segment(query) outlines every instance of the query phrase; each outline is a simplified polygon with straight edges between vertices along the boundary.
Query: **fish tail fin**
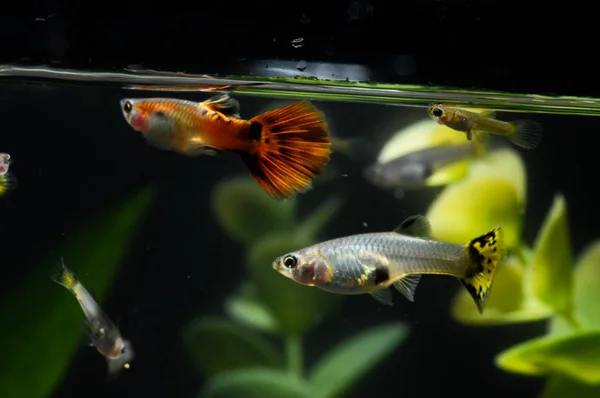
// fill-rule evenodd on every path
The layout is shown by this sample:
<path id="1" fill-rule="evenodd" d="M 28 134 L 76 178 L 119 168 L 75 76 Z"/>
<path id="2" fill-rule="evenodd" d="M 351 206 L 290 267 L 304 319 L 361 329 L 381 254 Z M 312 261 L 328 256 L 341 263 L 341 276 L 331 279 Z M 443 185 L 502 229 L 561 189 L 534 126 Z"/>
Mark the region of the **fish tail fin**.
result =
<path id="1" fill-rule="evenodd" d="M 65 266 L 63 259 L 61 257 L 60 263 L 51 269 L 50 276 L 51 280 L 63 286 L 69 290 L 73 291 L 79 282 L 77 278 L 73 272 Z"/>
<path id="2" fill-rule="evenodd" d="M 480 313 L 483 313 L 486 300 L 488 296 L 493 283 L 497 266 L 503 261 L 506 255 L 501 227 L 499 225 L 485 234 L 475 238 L 465 244 L 466 253 L 468 264 L 467 273 L 464 277 L 460 279 L 474 300 Z"/>
<path id="3" fill-rule="evenodd" d="M 17 179 L 14 175 L 10 173 L 6 173 L 5 175 L 1 176 L 0 177 L 0 197 L 4 196 L 8 194 L 16 188 L 17 183 Z"/>
<path id="4" fill-rule="evenodd" d="M 241 154 L 242 159 L 253 176 L 264 190 L 277 199 L 290 198 L 297 192 L 303 192 L 311 188 L 312 179 L 320 174 L 328 162 L 331 152 L 331 147 L 330 137 L 324 115 L 309 102 L 305 100 L 263 113 L 251 119 L 248 134 L 253 142 L 248 151 Z"/>
<path id="5" fill-rule="evenodd" d="M 514 127 L 514 133 L 507 138 L 514 144 L 525 149 L 533 149 L 538 146 L 542 138 L 543 129 L 540 123 L 532 120 L 516 120 L 511 122 Z"/>

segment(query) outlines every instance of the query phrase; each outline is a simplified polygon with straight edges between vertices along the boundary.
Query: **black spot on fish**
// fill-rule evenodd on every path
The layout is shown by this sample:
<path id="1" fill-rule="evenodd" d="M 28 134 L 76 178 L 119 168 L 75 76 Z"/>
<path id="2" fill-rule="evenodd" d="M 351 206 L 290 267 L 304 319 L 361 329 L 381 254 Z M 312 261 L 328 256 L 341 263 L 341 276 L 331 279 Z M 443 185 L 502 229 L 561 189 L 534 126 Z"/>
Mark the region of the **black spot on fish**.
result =
<path id="1" fill-rule="evenodd" d="M 249 131 L 249 135 L 250 139 L 258 141 L 262 138 L 262 125 L 258 122 L 253 122 L 250 127 Z"/>
<path id="2" fill-rule="evenodd" d="M 378 285 L 385 282 L 389 280 L 390 276 L 389 271 L 387 267 L 379 266 L 377 266 L 373 272 L 374 272 L 374 282 L 377 286 Z"/>
<path id="3" fill-rule="evenodd" d="M 166 114 L 162 111 L 157 111 L 156 113 L 155 111 L 155 116 L 162 118 L 166 117 Z"/>

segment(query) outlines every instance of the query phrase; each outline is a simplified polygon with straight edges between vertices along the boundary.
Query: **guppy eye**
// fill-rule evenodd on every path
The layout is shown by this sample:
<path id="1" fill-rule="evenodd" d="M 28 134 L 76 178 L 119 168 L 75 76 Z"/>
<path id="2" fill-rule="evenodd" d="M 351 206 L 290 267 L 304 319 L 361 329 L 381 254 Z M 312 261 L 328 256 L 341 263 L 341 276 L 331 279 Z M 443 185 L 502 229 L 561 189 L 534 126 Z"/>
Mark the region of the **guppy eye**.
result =
<path id="1" fill-rule="evenodd" d="M 132 110 L 132 106 L 131 102 L 127 101 L 126 101 L 123 107 L 123 110 L 127 113 L 128 113 Z"/>
<path id="2" fill-rule="evenodd" d="M 432 111 L 432 113 L 435 117 L 439 117 L 442 116 L 443 112 L 441 108 L 434 108 Z"/>
<path id="3" fill-rule="evenodd" d="M 287 255 L 283 260 L 283 264 L 288 268 L 294 268 L 297 264 L 297 257 L 291 255 Z"/>

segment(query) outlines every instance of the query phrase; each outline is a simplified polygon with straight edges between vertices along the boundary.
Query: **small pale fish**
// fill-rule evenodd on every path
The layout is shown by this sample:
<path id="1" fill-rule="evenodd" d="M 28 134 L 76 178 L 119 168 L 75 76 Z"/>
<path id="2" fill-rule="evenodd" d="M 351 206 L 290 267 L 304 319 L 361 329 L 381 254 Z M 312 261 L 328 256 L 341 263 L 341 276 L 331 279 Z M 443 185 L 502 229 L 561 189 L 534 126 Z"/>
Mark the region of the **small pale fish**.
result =
<path id="1" fill-rule="evenodd" d="M 429 116 L 439 124 L 444 125 L 455 130 L 466 133 L 467 139 L 471 141 L 475 133 L 488 133 L 503 136 L 507 138 L 514 144 L 525 149 L 533 149 L 538 146 L 542 138 L 543 127 L 538 122 L 531 120 L 515 120 L 508 122 L 497 120 L 493 111 L 486 111 L 479 113 L 440 104 L 433 104 L 428 109 Z"/>
<path id="2" fill-rule="evenodd" d="M 118 328 L 108 317 L 102 310 L 89 292 L 79 281 L 73 272 L 65 266 L 61 258 L 60 264 L 52 270 L 51 277 L 52 280 L 68 289 L 77 299 L 84 313 L 89 331 L 89 335 L 92 345 L 96 348 L 99 353 L 105 357 L 108 363 L 108 370 L 109 376 L 113 376 L 123 369 L 129 369 L 130 363 L 133 359 L 135 354 L 131 342 L 123 338 Z"/>
<path id="3" fill-rule="evenodd" d="M 424 149 L 401 156 L 385 163 L 375 163 L 364 170 L 364 177 L 372 184 L 385 189 L 392 189 L 396 192 L 396 196 L 400 196 L 404 190 L 411 190 L 424 188 L 428 179 L 439 169 L 448 165 L 464 160 L 478 156 L 482 147 L 473 142 L 468 142 L 463 144 L 458 144 L 441 145 Z"/>
<path id="4" fill-rule="evenodd" d="M 11 192 L 15 188 L 16 184 L 16 177 L 11 173 L 9 173 L 9 169 L 11 164 L 12 158 L 8 153 L 0 153 L 0 197 L 1 197 Z"/>
<path id="5" fill-rule="evenodd" d="M 480 313 L 483 313 L 486 300 L 493 283 L 496 269 L 505 257 L 501 227 L 498 226 L 485 234 L 475 238 L 463 245 L 438 241 L 431 238 L 431 229 L 428 221 L 423 215 L 415 215 L 406 219 L 393 231 L 388 232 L 360 234 L 326 241 L 279 257 L 271 264 L 276 271 L 302 285 L 313 286 L 332 293 L 350 295 L 369 294 L 383 304 L 392 305 L 391 285 L 410 301 L 414 301 L 414 293 L 422 274 L 450 275 L 458 278 L 471 295 Z"/>

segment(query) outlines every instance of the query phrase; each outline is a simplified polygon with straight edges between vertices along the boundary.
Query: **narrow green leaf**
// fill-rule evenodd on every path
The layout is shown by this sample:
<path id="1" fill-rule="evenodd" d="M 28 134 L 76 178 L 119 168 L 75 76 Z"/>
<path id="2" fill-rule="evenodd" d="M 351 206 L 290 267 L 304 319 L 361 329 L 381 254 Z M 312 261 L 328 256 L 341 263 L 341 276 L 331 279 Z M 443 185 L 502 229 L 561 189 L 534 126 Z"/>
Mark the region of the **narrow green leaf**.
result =
<path id="1" fill-rule="evenodd" d="M 496 364 L 505 371 L 530 375 L 544 376 L 557 374 L 567 376 L 588 384 L 600 384 L 600 331 L 593 331 L 564 336 L 546 336 L 528 341 L 510 348 L 496 357 Z"/>
<path id="2" fill-rule="evenodd" d="M 261 300 L 277 320 L 282 332 L 288 335 L 302 335 L 320 318 L 331 311 L 336 304 L 341 300 L 341 296 L 325 292 L 315 287 L 303 286 L 281 275 L 272 268 L 272 263 L 277 257 L 292 251 L 297 250 L 315 243 L 313 239 L 303 234 L 289 233 L 269 234 L 253 244 L 248 251 L 247 260 L 248 271 Z"/>
<path id="3" fill-rule="evenodd" d="M 304 398 L 322 398 L 315 394 L 304 381 L 282 371 L 255 368 L 233 371 L 220 374 L 212 378 L 207 384 L 199 396 L 203 398 Z"/>
<path id="4" fill-rule="evenodd" d="M 278 331 L 278 326 L 277 321 L 271 313 L 269 309 L 258 299 L 255 292 L 251 294 L 247 289 L 225 300 L 225 312 L 233 319 L 241 324 L 264 332 L 275 333 Z"/>
<path id="5" fill-rule="evenodd" d="M 314 390 L 319 392 L 323 397 L 330 398 L 340 396 L 345 392 L 379 362 L 396 349 L 408 333 L 408 327 L 401 323 L 392 323 L 378 326 L 362 332 L 343 342 L 326 354 L 313 368 L 309 381 Z"/>
<path id="6" fill-rule="evenodd" d="M 573 260 L 571 250 L 565 198 L 561 195 L 557 195 L 539 233 L 534 246 L 534 254 L 529 268 L 531 288 L 535 297 L 554 311 L 568 317 L 572 316 L 573 300 Z"/>
<path id="7" fill-rule="evenodd" d="M 0 325 L 12 325 L 0 329 L 0 339 L 3 343 L 3 357 L 11 360 L 0 361 L 0 397 L 46 398 L 60 382 L 82 337 L 83 315 L 76 300 L 66 290 L 49 279 L 49 271 L 64 255 L 65 262 L 78 276 L 87 289 L 94 292 L 100 304 L 105 297 L 133 237 L 155 193 L 153 189 L 145 189 L 126 202 L 104 211 L 91 220 L 87 220 L 75 231 L 69 231 L 64 250 L 58 251 L 43 261 L 3 304 L 0 310 Z M 108 314 L 115 319 L 120 314 Z M 98 355 L 98 361 L 104 360 Z"/>
<path id="8" fill-rule="evenodd" d="M 277 201 L 268 195 L 258 184 L 254 179 L 247 177 L 235 177 L 221 182 L 213 189 L 211 206 L 213 213 L 224 230 L 229 234 L 231 238 L 245 244 L 251 243 L 268 233 L 288 230 L 292 228 L 294 220 L 295 204 L 292 200 Z"/>
<path id="9" fill-rule="evenodd" d="M 592 386 L 578 382 L 570 378 L 557 376 L 553 376 L 547 381 L 540 398 L 596 398 L 600 397 L 600 386 Z"/>
<path id="10" fill-rule="evenodd" d="M 279 353 L 261 336 L 253 331 L 224 319 L 205 317 L 192 322 L 184 329 L 183 340 L 193 361 L 201 372 L 209 375 L 213 375 L 241 368 L 256 367 L 281 367 L 281 359 Z"/>

